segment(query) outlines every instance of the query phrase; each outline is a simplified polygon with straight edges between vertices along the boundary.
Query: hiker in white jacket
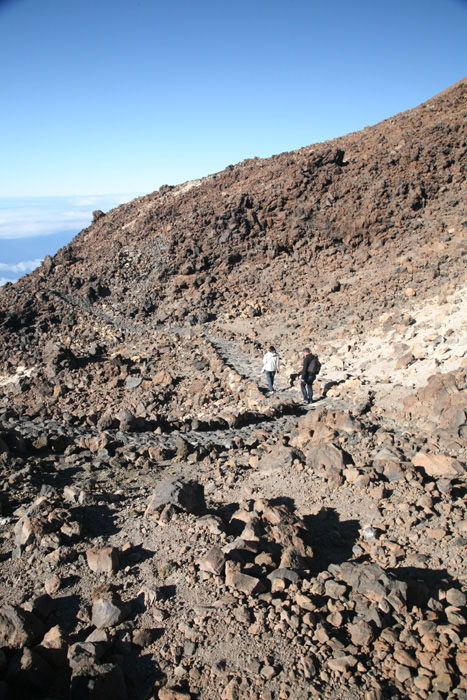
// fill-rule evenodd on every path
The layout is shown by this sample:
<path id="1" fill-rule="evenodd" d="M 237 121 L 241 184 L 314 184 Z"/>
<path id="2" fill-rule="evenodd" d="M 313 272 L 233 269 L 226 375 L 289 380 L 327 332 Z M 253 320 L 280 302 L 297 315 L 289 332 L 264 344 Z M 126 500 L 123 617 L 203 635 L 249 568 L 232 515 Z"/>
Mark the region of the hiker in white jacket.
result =
<path id="1" fill-rule="evenodd" d="M 267 353 L 263 356 L 263 366 L 261 372 L 266 372 L 266 378 L 268 383 L 269 391 L 269 395 L 274 394 L 274 382 L 275 374 L 279 372 L 280 364 L 280 360 L 278 355 L 274 347 L 270 346 Z"/>

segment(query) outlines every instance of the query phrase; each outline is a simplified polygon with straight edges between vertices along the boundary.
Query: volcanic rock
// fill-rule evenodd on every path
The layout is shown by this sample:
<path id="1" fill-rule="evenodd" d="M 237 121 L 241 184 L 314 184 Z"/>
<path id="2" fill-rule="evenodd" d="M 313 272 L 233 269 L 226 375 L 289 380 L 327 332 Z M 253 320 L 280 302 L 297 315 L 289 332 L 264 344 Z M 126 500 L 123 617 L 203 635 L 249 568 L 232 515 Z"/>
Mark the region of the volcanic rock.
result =
<path id="1" fill-rule="evenodd" d="M 204 497 L 204 489 L 202 485 L 195 481 L 168 480 L 157 484 L 149 501 L 145 512 L 146 516 L 158 511 L 168 505 L 173 505 L 181 508 L 187 512 L 197 515 L 203 514 L 206 509 Z"/>
<path id="2" fill-rule="evenodd" d="M 46 630 L 44 625 L 33 613 L 26 611 L 20 607 L 7 604 L 0 609 L 0 642 L 2 646 L 15 649 L 19 649 L 24 646 L 36 643 L 42 638 Z"/>
<path id="3" fill-rule="evenodd" d="M 445 455 L 441 455 L 418 453 L 413 459 L 412 461 L 415 466 L 423 467 L 426 474 L 435 478 L 454 477 L 463 473 L 464 469 L 459 461 L 451 457 Z"/>
<path id="4" fill-rule="evenodd" d="M 102 549 L 94 548 L 87 550 L 86 555 L 88 565 L 91 570 L 96 573 L 101 573 L 110 574 L 116 572 L 119 566 L 119 554 L 117 549 L 112 547 L 100 548 Z"/>

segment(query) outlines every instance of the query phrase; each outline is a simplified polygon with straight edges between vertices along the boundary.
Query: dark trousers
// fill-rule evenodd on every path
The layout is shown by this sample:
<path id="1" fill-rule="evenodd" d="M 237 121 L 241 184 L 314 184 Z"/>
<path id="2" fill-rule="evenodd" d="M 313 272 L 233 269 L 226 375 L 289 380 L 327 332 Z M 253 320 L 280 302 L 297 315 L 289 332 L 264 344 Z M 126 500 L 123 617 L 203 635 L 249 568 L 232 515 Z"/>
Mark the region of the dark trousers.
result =
<path id="1" fill-rule="evenodd" d="M 313 395 L 313 384 L 314 378 L 308 378 L 305 380 L 302 379 L 300 384 L 303 397 L 303 399 L 309 403 L 313 402 L 312 401 Z"/>
<path id="2" fill-rule="evenodd" d="M 275 371 L 269 371 L 265 370 L 266 377 L 269 389 L 272 392 L 274 389 L 274 383 Z"/>

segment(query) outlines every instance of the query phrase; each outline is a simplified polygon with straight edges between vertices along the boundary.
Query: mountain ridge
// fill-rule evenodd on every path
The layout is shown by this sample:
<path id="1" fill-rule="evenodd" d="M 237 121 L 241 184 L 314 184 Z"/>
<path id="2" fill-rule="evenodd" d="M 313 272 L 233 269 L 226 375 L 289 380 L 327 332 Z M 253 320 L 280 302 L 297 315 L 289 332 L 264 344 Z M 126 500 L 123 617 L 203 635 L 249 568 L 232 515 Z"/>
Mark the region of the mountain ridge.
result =
<path id="1" fill-rule="evenodd" d="M 158 191 L 112 210 L 78 235 L 71 244 L 55 256 L 54 265 L 61 264 L 61 257 L 75 250 L 86 256 L 86 248 L 92 239 L 96 264 L 99 259 L 99 248 L 103 249 L 103 268 L 115 255 L 106 249 L 106 239 L 112 246 L 130 246 L 138 241 L 152 241 L 153 250 L 146 251 L 152 269 L 141 269 L 146 277 L 152 276 L 158 293 L 165 292 L 156 277 L 173 276 L 176 266 L 182 274 L 192 268 L 198 273 L 211 268 L 210 251 L 223 241 L 225 247 L 231 247 L 233 256 L 257 254 L 259 260 L 265 246 L 269 256 L 281 251 L 290 254 L 300 240 L 309 239 L 314 251 L 334 236 L 353 247 L 361 241 L 392 234 L 407 218 L 412 229 L 417 226 L 417 217 L 421 215 L 429 227 L 429 210 L 443 193 L 426 191 L 430 173 L 419 173 L 422 168 L 439 167 L 448 170 L 447 176 L 452 177 L 448 156 L 442 163 L 431 162 L 426 143 L 422 149 L 425 162 L 420 163 L 420 156 L 413 143 L 404 145 L 400 128 L 391 129 L 391 142 L 384 131 L 386 126 L 393 126 L 394 117 L 375 126 L 334 140 L 263 160 L 251 159 L 201 180 L 197 187 L 186 190 L 187 183 L 173 188 L 163 187 Z M 398 116 L 397 120 L 417 122 L 417 115 L 438 110 L 434 126 L 429 119 L 428 130 L 440 131 L 442 123 L 452 120 L 457 130 L 461 129 L 466 82 L 462 81 L 442 98 L 438 97 Z M 400 179 L 396 185 L 405 192 L 390 189 L 386 193 L 384 179 L 377 173 L 383 166 L 388 170 L 410 168 L 414 181 Z M 378 159 L 368 167 L 360 154 L 351 151 L 360 142 L 369 140 L 378 148 Z M 351 204 L 349 192 L 342 192 L 341 181 L 345 191 L 344 157 L 359 162 L 365 173 L 348 176 L 350 194 L 358 189 Z M 452 160 L 461 162 L 462 146 L 448 137 L 451 128 L 445 125 L 448 131 L 446 148 L 455 150 Z M 156 270 L 162 249 L 170 251 L 172 246 L 174 254 L 167 269 Z M 441 115 L 436 105 L 449 97 L 451 101 Z M 171 210 L 174 190 L 177 191 L 177 212 Z M 198 251 L 200 240 L 207 250 Z M 281 174 L 288 177 L 287 184 L 281 181 Z M 401 213 L 393 210 L 401 202 Z M 458 120 L 453 112 L 452 105 L 456 105 Z M 145 276 L 133 269 L 136 278 Z M 247 198 L 259 197 L 257 204 Z M 222 270 L 229 272 L 227 260 Z M 381 214 L 390 211 L 383 222 Z M 149 295 L 148 306 L 154 304 Z M 177 256 L 186 260 L 177 263 Z M 279 182 L 274 183 L 279 170 Z M 122 227 L 121 217 L 127 219 Z M 395 204 L 387 206 L 391 198 Z M 208 203 L 214 195 L 214 204 Z"/>

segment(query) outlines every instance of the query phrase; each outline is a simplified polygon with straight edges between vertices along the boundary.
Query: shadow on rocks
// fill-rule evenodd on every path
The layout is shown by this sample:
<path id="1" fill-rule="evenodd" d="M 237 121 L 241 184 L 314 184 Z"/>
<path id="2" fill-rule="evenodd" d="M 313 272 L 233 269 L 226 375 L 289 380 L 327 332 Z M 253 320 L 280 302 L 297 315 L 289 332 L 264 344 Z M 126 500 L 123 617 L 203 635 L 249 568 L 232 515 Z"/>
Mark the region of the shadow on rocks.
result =
<path id="1" fill-rule="evenodd" d="M 286 496 L 277 497 L 270 500 L 270 506 L 278 506 L 282 505 L 286 507 L 290 512 L 295 512 L 296 508 L 294 499 Z"/>
<path id="2" fill-rule="evenodd" d="M 37 483 L 40 484 L 41 488 L 49 488 L 61 491 L 66 486 L 74 484 L 77 476 L 82 472 L 82 466 L 68 466 L 59 470 L 55 469 L 54 464 L 50 462 L 50 468 L 43 468 L 48 465 L 44 460 L 41 463 L 41 470 L 36 479 Z"/>
<path id="3" fill-rule="evenodd" d="M 80 506 L 74 510 L 80 514 L 85 534 L 89 537 L 102 536 L 109 536 L 115 534 L 119 531 L 115 524 L 115 517 L 111 510 L 104 504 L 100 505 L 96 505 Z"/>
<path id="4" fill-rule="evenodd" d="M 154 551 L 146 549 L 141 545 L 134 545 L 129 552 L 123 555 L 124 565 L 132 566 L 143 562 L 154 557 L 155 553 Z"/>
<path id="5" fill-rule="evenodd" d="M 304 516 L 303 521 L 310 535 L 315 556 L 313 560 L 316 573 L 327 569 L 330 564 L 340 564 L 351 559 L 353 555 L 353 548 L 359 536 L 360 524 L 357 520 L 340 521 L 338 512 L 331 508 L 324 508 L 316 515 Z"/>
<path id="6" fill-rule="evenodd" d="M 239 509 L 240 505 L 237 501 L 233 503 L 223 504 L 217 506 L 213 506 L 209 511 L 212 515 L 216 515 L 220 517 L 223 522 L 229 522 L 235 512 Z"/>
<path id="7" fill-rule="evenodd" d="M 336 380 L 330 381 L 325 384 L 322 391 L 322 398 L 326 398 L 327 394 L 328 393 L 330 389 L 343 383 L 347 380 L 343 379 L 338 381 Z"/>
<path id="8" fill-rule="evenodd" d="M 439 608 L 439 592 L 447 590 L 458 585 L 457 581 L 444 569 L 435 570 L 408 566 L 398 568 L 388 569 L 386 572 L 391 574 L 397 579 L 407 583 L 407 605 L 409 610 L 415 606 L 421 608 L 432 607 Z M 441 606 L 439 611 L 443 609 Z"/>
<path id="9" fill-rule="evenodd" d="M 144 698 L 153 697 L 151 693 L 156 682 L 165 679 L 165 675 L 154 658 L 152 654 L 141 654 L 140 656 L 130 655 L 121 659 L 120 664 L 128 684 L 129 698 L 136 700 L 140 700 Z"/>
<path id="10" fill-rule="evenodd" d="M 74 629 L 80 606 L 80 597 L 76 594 L 72 594 L 70 595 L 58 597 L 54 599 L 54 609 L 50 619 L 54 624 L 58 624 L 65 631 L 70 632 Z"/>

